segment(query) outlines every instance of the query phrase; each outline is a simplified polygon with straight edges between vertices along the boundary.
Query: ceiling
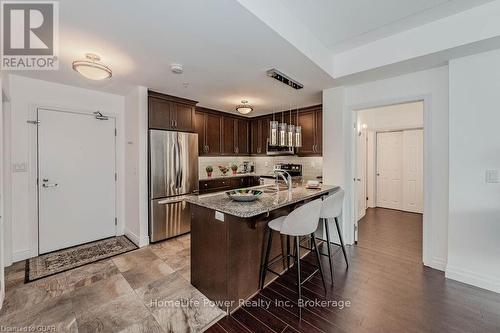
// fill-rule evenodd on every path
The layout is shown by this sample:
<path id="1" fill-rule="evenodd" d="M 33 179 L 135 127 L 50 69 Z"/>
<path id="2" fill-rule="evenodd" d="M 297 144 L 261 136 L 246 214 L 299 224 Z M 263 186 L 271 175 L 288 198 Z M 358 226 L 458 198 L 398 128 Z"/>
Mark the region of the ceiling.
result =
<path id="1" fill-rule="evenodd" d="M 235 0 L 150 0 L 146 2 L 105 0 L 59 0 L 60 43 L 59 71 L 22 71 L 15 74 L 76 86 L 124 95 L 133 87 L 139 85 L 161 92 L 198 101 L 200 106 L 236 113 L 235 106 L 244 99 L 254 106 L 253 116 L 279 110 L 321 104 L 322 90 L 340 84 L 278 33 Z M 375 7 L 373 0 L 280 0 L 283 6 L 333 52 L 343 50 L 387 36 L 486 2 L 491 0 L 378 0 Z M 97 53 L 113 71 L 112 79 L 96 82 L 85 79 L 71 69 L 72 60 L 82 59 L 87 52 Z M 303 84 L 305 89 L 295 90 L 266 76 L 266 70 L 276 68 Z M 180 75 L 172 73 L 169 68 L 173 62 L 184 65 L 184 73 Z"/>
<path id="2" fill-rule="evenodd" d="M 224 111 L 235 112 L 235 106 L 245 99 L 255 107 L 252 115 L 267 113 L 273 110 L 308 106 L 321 103 L 321 90 L 333 85 L 333 79 L 306 57 L 234 0 L 188 0 L 178 1 L 150 0 L 139 5 L 137 1 L 92 0 L 79 1 L 60 0 L 60 63 L 58 71 L 18 72 L 19 75 L 125 95 L 134 85 L 142 85 L 154 90 L 199 101 L 199 105 Z M 86 80 L 71 69 L 72 60 L 83 58 L 86 52 L 97 53 L 113 71 L 113 77 L 109 80 L 97 82 Z M 306 88 L 295 90 L 266 76 L 266 70 L 276 68 L 302 83 Z M 181 63 L 184 67 L 184 75 L 173 74 L 170 70 L 170 63 Z"/>
<path id="3" fill-rule="evenodd" d="M 292 15 L 300 21 L 326 46 L 334 53 L 343 51 L 434 21 L 491 1 L 493 0 L 364 0 L 316 0 L 312 1 L 294 0 L 279 0 L 286 6 Z"/>

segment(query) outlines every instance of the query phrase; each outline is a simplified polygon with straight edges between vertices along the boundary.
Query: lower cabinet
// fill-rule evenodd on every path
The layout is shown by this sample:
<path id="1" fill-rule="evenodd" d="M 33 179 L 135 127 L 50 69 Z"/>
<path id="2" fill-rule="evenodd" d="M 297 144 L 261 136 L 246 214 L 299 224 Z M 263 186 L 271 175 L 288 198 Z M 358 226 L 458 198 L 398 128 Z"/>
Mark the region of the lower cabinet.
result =
<path id="1" fill-rule="evenodd" d="M 250 187 L 260 185 L 259 177 L 253 176 L 243 176 L 239 177 L 234 177 L 222 178 L 199 180 L 199 194 L 204 194 L 225 191 L 235 189 Z"/>

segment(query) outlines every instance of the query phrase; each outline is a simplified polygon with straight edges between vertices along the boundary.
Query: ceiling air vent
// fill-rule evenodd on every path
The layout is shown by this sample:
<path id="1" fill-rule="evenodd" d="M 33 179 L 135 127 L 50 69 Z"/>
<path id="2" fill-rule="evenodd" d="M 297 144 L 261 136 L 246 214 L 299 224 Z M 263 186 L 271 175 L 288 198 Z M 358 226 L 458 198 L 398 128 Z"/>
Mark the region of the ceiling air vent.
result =
<path id="1" fill-rule="evenodd" d="M 273 68 L 267 71 L 267 75 L 295 89 L 302 89 L 304 86 L 300 83 L 292 79 L 286 75 L 279 71 Z"/>

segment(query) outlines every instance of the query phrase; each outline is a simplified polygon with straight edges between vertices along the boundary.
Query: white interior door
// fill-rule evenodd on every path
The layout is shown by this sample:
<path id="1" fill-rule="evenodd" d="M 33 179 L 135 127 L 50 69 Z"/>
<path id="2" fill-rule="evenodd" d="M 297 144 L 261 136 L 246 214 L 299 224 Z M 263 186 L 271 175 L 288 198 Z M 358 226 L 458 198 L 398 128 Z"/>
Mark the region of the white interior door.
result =
<path id="1" fill-rule="evenodd" d="M 403 134 L 401 130 L 396 132 L 387 132 L 377 133 L 377 206 L 380 207 L 400 210 L 403 208 L 402 197 L 403 160 L 402 153 L 402 141 Z"/>
<path id="2" fill-rule="evenodd" d="M 93 115 L 38 109 L 38 177 L 39 209 L 39 254 L 44 253 L 116 235 L 115 216 L 115 119 L 99 120 Z"/>
<path id="3" fill-rule="evenodd" d="M 367 202 L 366 197 L 366 173 L 367 159 L 366 161 L 367 153 L 367 141 L 366 131 L 362 131 L 357 140 L 357 168 L 356 183 L 357 205 L 357 217 L 358 221 L 365 216 L 366 212 L 366 206 Z"/>
<path id="4" fill-rule="evenodd" d="M 423 130 L 407 130 L 403 132 L 403 210 L 412 212 L 421 213 L 423 212 Z"/>

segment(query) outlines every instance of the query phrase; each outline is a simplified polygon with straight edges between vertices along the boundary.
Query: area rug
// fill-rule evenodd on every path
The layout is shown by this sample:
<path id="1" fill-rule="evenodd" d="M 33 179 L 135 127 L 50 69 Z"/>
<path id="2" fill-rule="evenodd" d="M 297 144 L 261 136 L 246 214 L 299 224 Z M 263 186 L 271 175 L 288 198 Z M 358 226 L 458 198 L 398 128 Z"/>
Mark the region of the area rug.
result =
<path id="1" fill-rule="evenodd" d="M 65 249 L 45 254 L 32 258 L 26 260 L 26 282 L 30 282 L 38 279 L 59 273 L 94 262 L 134 250 L 138 248 L 134 243 L 124 236 L 118 236 L 80 245 Z"/>

